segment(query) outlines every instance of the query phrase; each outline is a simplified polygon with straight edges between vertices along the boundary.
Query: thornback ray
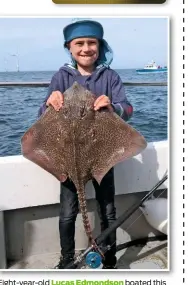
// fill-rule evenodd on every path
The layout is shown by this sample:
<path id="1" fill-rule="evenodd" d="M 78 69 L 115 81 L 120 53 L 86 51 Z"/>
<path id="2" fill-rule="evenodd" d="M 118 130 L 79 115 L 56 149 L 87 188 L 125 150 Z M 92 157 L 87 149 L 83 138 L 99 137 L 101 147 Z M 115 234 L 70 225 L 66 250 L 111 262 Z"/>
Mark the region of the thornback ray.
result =
<path id="1" fill-rule="evenodd" d="M 135 129 L 127 123 L 114 112 L 109 111 L 107 108 L 103 108 L 98 111 L 94 111 L 94 104 L 96 96 L 76 82 L 64 92 L 64 101 L 63 106 L 59 111 L 55 111 L 52 106 L 48 107 L 41 117 L 27 130 L 21 139 L 21 147 L 23 156 L 50 173 L 57 178 L 60 182 L 64 182 L 68 178 L 73 182 L 77 190 L 79 203 L 83 219 L 84 226 L 90 242 L 94 242 L 92 235 L 87 212 L 85 190 L 86 183 L 93 178 L 100 184 L 103 178 L 108 171 L 117 164 L 125 160 L 137 155 L 145 149 L 147 145 L 145 138 Z"/>

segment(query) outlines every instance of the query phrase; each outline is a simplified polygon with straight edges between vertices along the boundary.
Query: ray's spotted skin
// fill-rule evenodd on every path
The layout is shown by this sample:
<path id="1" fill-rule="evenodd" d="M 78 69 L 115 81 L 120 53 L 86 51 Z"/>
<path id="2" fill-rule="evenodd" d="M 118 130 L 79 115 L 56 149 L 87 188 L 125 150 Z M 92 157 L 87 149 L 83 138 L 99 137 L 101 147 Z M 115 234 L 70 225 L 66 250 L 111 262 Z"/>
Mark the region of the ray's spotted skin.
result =
<path id="1" fill-rule="evenodd" d="M 147 144 L 143 136 L 117 115 L 106 108 L 102 108 L 99 112 L 94 110 L 94 104 L 96 97 L 90 92 L 76 82 L 72 86 L 64 92 L 64 105 L 57 113 L 51 105 L 35 124 L 28 129 L 21 139 L 22 152 L 23 156 L 41 167 L 56 177 L 59 181 L 63 182 L 69 177 L 73 182 L 76 187 L 85 230 L 90 242 L 95 245 L 88 217 L 85 192 L 85 184 L 94 177 L 100 185 L 101 180 L 110 169 L 118 163 L 128 158 L 135 156 L 145 149 Z"/>

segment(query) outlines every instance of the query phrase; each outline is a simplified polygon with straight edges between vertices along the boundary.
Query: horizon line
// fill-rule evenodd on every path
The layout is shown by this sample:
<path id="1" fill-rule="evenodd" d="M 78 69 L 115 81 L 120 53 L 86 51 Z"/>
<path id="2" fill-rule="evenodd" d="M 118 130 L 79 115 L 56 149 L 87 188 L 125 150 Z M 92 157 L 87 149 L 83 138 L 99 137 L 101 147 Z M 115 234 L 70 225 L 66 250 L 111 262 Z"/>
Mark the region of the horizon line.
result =
<path id="1" fill-rule="evenodd" d="M 55 72 L 59 70 L 59 69 L 54 70 L 50 70 L 49 68 L 49 70 L 45 69 L 46 70 L 20 70 L 18 71 L 14 70 L 10 70 L 4 71 L 6 70 L 0 70 L 0 72 L 6 72 L 4 73 L 8 72 L 6 73 L 11 72 L 18 72 L 16 73 L 23 72 L 42 72 L 46 71 L 51 72 Z M 119 70 L 123 69 L 121 70 L 137 69 L 135 66 L 135 68 L 131 67 L 133 68 L 119 68 L 121 67 L 117 68 L 111 68 L 114 69 Z"/>

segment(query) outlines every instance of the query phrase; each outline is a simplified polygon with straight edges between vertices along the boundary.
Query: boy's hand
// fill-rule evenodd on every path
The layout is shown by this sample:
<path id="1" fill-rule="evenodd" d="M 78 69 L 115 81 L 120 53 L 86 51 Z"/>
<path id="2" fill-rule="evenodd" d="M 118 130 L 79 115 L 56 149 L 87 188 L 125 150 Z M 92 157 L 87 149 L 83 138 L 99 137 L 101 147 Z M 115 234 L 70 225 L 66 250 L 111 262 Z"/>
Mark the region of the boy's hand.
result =
<path id="1" fill-rule="evenodd" d="M 94 105 L 94 110 L 96 111 L 103 107 L 107 107 L 110 111 L 113 111 L 113 106 L 112 108 L 110 100 L 106 95 L 102 95 L 100 96 L 95 100 Z"/>
<path id="2" fill-rule="evenodd" d="M 53 91 L 49 98 L 48 99 L 46 103 L 46 106 L 52 105 L 56 111 L 59 111 L 63 104 L 64 98 L 63 99 L 63 94 L 59 91 Z"/>

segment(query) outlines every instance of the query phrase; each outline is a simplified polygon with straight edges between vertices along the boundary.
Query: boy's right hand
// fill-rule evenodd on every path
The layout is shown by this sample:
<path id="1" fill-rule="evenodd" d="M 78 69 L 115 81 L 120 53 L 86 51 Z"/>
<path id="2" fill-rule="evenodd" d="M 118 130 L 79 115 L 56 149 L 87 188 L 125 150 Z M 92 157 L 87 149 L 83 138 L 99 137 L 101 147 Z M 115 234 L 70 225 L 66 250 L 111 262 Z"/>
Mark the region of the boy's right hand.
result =
<path id="1" fill-rule="evenodd" d="M 63 94 L 59 91 L 53 91 L 48 99 L 46 103 L 46 106 L 52 105 L 56 111 L 59 111 L 63 104 L 64 98 L 63 99 Z"/>

